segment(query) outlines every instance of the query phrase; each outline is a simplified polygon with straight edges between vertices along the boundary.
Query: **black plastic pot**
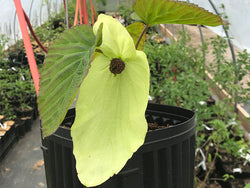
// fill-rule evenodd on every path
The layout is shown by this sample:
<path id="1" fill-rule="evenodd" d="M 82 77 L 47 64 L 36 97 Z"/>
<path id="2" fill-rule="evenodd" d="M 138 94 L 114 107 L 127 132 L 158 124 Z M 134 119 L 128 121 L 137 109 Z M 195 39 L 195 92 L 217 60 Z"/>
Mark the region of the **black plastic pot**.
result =
<path id="1" fill-rule="evenodd" d="M 32 120 L 33 122 L 33 116 L 31 117 L 24 117 L 20 119 L 24 121 L 25 132 L 26 131 L 27 132 L 31 130 Z"/>
<path id="2" fill-rule="evenodd" d="M 34 111 L 34 109 L 32 108 L 30 109 L 23 110 L 17 109 L 16 110 L 16 114 L 19 118 L 26 117 L 33 117 Z"/>
<path id="3" fill-rule="evenodd" d="M 24 136 L 26 131 L 25 130 L 25 121 L 20 119 L 17 119 L 16 121 L 16 125 L 15 129 L 16 131 L 16 135 L 18 139 L 23 137 Z"/>
<path id="4" fill-rule="evenodd" d="M 4 136 L 1 136 L 0 143 L 0 160 L 2 159 L 9 149 L 13 143 L 14 143 L 16 139 L 15 128 L 15 123 L 6 133 Z"/>
<path id="5" fill-rule="evenodd" d="M 193 112 L 182 108 L 164 105 L 152 104 L 148 104 L 146 115 L 147 122 L 156 122 L 161 125 L 169 124 L 173 126 L 148 132 L 144 143 L 127 163 L 123 169 L 117 174 L 98 187 L 99 188 L 194 188 L 194 168 L 195 146 L 195 121 Z M 42 147 L 44 155 L 47 184 L 47 188 L 83 188 L 84 186 L 79 182 L 75 167 L 75 160 L 72 151 L 73 144 L 70 135 L 70 128 L 61 125 L 60 128 L 52 135 L 42 140 Z M 74 109 L 70 109 L 67 114 L 63 124 L 71 125 L 74 120 Z"/>

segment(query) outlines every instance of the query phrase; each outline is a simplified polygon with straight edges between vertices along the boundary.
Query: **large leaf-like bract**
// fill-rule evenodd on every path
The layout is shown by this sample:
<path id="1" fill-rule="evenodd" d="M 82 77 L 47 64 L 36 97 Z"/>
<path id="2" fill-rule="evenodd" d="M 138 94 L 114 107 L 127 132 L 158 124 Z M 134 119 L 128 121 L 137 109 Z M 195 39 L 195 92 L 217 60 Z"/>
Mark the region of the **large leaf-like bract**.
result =
<path id="1" fill-rule="evenodd" d="M 76 118 L 74 124 L 71 129 L 71 134 L 73 141 L 73 150 L 76 160 L 76 166 L 79 178 L 82 183 L 87 186 L 95 186 L 104 182 L 110 177 L 119 172 L 137 149 L 143 144 L 147 130 L 147 123 L 145 117 L 145 112 L 148 100 L 149 84 L 149 69 L 146 56 L 143 52 L 135 50 L 135 48 L 133 40 L 125 28 L 116 20 L 109 16 L 101 15 L 94 26 L 94 33 L 99 24 L 103 23 L 103 31 L 102 43 L 99 49 L 101 53 L 96 53 L 92 62 L 88 74 L 81 85 L 78 99 L 76 107 Z M 125 62 L 125 69 L 119 74 L 113 74 L 110 70 L 110 61 L 114 58 L 119 58 Z"/>
<path id="2" fill-rule="evenodd" d="M 150 26 L 157 24 L 195 24 L 213 26 L 217 26 L 223 24 L 222 19 L 218 16 L 194 4 L 189 3 L 181 1 L 161 0 L 136 0 L 134 5 L 134 9 L 137 15 L 142 19 L 144 23 Z"/>
<path id="3" fill-rule="evenodd" d="M 43 138 L 55 132 L 58 127 L 64 118 L 67 111 L 74 99 L 77 93 L 81 83 L 84 77 L 87 73 L 89 68 L 89 64 L 91 57 L 91 51 L 95 44 L 95 36 L 91 27 L 84 25 L 80 25 L 82 26 L 77 26 L 65 31 L 54 43 L 50 48 L 44 63 L 40 79 L 40 88 L 38 98 L 38 106 L 42 124 Z"/>

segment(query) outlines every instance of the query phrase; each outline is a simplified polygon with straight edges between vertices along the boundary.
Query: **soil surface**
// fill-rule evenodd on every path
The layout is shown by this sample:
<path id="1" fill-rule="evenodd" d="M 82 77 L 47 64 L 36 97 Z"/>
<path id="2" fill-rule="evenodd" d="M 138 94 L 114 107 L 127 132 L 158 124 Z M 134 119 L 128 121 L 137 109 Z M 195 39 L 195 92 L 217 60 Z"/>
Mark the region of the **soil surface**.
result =
<path id="1" fill-rule="evenodd" d="M 157 129 L 161 129 L 169 127 L 171 127 L 173 126 L 168 124 L 164 126 L 160 126 L 158 123 L 154 122 L 156 123 L 148 123 L 148 131 L 157 130 Z"/>

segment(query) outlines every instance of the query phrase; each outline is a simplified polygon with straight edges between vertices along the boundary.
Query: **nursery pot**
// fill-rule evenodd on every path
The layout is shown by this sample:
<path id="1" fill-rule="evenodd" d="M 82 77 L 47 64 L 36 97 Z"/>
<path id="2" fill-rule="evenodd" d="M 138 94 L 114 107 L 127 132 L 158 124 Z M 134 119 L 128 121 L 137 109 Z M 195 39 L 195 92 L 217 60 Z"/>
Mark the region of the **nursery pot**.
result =
<path id="1" fill-rule="evenodd" d="M 10 129 L 7 130 L 9 131 L 0 131 L 1 132 L 2 132 L 1 134 L 0 132 L 1 137 L 0 135 L 0 161 L 6 153 L 10 148 L 13 143 L 14 143 L 16 139 L 15 128 L 16 124 L 13 124 Z M 5 133 L 4 135 L 3 132 L 5 132 Z"/>
<path id="2" fill-rule="evenodd" d="M 111 178 L 101 185 L 97 186 L 97 188 L 194 188 L 194 168 L 195 146 L 195 121 L 194 112 L 178 107 L 163 105 L 149 103 L 147 109 L 145 116 L 149 123 L 157 122 L 161 126 L 171 125 L 168 127 L 147 132 L 144 144 L 140 147 L 128 161 L 122 170 L 116 175 Z M 75 161 L 73 153 L 73 145 L 68 126 L 72 125 L 75 115 L 75 110 L 70 108 L 62 124 L 67 126 L 60 126 L 54 134 L 42 140 L 42 147 L 44 156 L 47 186 L 49 188 L 84 188 L 77 176 L 75 165 Z"/>
<path id="3" fill-rule="evenodd" d="M 24 117 L 28 117 L 26 116 L 33 117 L 34 109 L 35 108 L 30 108 L 32 109 L 27 109 L 23 110 L 19 109 L 14 110 L 16 111 L 16 115 L 21 118 Z"/>

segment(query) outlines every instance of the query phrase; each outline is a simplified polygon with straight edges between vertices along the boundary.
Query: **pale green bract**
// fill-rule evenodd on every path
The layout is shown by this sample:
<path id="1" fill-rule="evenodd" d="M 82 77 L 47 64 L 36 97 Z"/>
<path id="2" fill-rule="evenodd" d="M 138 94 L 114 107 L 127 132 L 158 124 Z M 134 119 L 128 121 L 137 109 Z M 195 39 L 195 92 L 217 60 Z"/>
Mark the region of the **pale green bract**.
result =
<path id="1" fill-rule="evenodd" d="M 147 123 L 145 117 L 145 111 L 147 106 L 149 89 L 149 69 L 146 55 L 141 51 L 136 50 L 133 40 L 125 28 L 116 20 L 109 16 L 103 15 L 99 15 L 98 19 L 93 28 L 95 35 L 100 24 L 103 23 L 102 36 L 102 43 L 95 54 L 88 73 L 81 86 L 76 108 L 76 118 L 71 130 L 71 134 L 73 141 L 73 150 L 76 160 L 76 166 L 79 178 L 82 183 L 87 186 L 95 186 L 104 182 L 112 176 L 120 171 L 126 163 L 128 159 L 132 157 L 133 153 L 143 144 L 147 130 Z M 119 58 L 125 62 L 125 69 L 119 74 L 115 75 L 109 71 L 110 61 L 114 58 Z"/>

